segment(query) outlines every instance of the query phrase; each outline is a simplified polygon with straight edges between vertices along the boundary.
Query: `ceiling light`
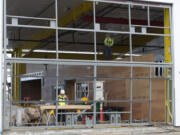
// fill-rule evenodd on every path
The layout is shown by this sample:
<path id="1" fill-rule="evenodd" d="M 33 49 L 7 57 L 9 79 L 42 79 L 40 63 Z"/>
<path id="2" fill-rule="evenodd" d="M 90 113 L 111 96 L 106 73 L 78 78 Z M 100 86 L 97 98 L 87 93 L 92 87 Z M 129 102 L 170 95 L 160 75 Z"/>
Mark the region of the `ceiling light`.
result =
<path id="1" fill-rule="evenodd" d="M 86 51 L 58 51 L 58 53 L 71 54 L 87 54 L 91 55 L 95 54 L 94 52 Z M 56 53 L 56 50 L 33 50 L 33 52 L 46 53 Z M 104 53 L 102 52 L 96 52 L 96 54 L 102 55 Z M 28 52 L 31 50 L 23 50 L 23 52 Z"/>
<path id="2" fill-rule="evenodd" d="M 115 60 L 119 60 L 124 59 L 122 57 L 119 57 L 115 58 Z"/>
<path id="3" fill-rule="evenodd" d="M 139 57 L 137 56 L 143 56 L 140 54 L 130 54 L 126 53 L 128 54 L 124 54 L 124 56 L 132 56 L 137 57 L 135 56 Z"/>

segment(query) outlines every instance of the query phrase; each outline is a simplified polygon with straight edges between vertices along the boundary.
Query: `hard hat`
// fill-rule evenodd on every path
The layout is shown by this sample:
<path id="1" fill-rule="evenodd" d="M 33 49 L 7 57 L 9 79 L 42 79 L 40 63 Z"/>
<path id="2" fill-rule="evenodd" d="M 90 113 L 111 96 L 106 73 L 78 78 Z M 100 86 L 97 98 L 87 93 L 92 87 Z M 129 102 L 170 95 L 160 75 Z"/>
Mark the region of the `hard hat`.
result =
<path id="1" fill-rule="evenodd" d="M 63 89 L 61 89 L 60 94 L 65 94 L 65 90 Z"/>

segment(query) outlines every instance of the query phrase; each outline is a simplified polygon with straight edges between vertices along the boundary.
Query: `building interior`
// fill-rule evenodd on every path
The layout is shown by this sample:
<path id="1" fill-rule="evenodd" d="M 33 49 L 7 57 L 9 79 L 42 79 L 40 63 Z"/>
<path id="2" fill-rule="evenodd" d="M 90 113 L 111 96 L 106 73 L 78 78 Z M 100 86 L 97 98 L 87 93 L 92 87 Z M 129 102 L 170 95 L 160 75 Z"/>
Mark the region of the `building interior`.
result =
<path id="1" fill-rule="evenodd" d="M 109 125 L 148 124 L 154 122 L 171 123 L 173 118 L 172 113 L 172 90 L 171 29 L 171 5 L 167 5 L 160 3 L 156 3 L 120 0 L 97 0 L 93 1 L 79 0 L 33 0 L 29 1 L 19 0 L 6 0 L 5 20 L 6 39 L 5 44 L 6 77 L 5 88 L 6 88 L 7 106 L 6 110 L 11 110 L 5 115 L 7 125 L 11 127 L 44 126 L 73 127 L 78 126 Z M 59 103 L 58 96 L 63 88 L 68 99 L 64 108 Z M 113 44 L 110 48 L 105 45 L 105 38 L 109 37 L 113 40 Z M 85 96 L 86 100 L 82 100 Z"/>

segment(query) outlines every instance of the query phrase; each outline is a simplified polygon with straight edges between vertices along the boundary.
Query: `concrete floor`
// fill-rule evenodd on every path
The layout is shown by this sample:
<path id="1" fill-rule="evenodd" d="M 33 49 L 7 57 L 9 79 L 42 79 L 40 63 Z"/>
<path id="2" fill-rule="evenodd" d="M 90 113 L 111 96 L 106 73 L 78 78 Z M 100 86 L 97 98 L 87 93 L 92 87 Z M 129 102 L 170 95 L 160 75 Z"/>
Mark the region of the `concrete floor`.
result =
<path id="1" fill-rule="evenodd" d="M 64 129 L 66 130 L 58 129 L 36 129 L 32 130 L 32 129 L 25 130 L 17 129 L 6 131 L 2 134 L 5 135 L 160 135 L 158 134 L 165 135 L 180 135 L 180 128 L 171 127 L 167 126 L 162 126 L 160 127 L 130 127 L 112 128 L 104 128 L 80 129 Z"/>

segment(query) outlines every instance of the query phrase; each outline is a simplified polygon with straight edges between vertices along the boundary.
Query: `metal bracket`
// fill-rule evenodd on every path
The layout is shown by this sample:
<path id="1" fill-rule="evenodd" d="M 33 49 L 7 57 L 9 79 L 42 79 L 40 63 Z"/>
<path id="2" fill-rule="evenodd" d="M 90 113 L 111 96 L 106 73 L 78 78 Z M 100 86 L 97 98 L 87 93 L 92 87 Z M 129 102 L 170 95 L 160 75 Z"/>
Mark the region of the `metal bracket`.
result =
<path id="1" fill-rule="evenodd" d="M 50 27 L 52 28 L 56 28 L 56 21 L 52 20 L 50 22 Z"/>
<path id="2" fill-rule="evenodd" d="M 17 26 L 18 24 L 18 18 L 12 18 L 12 24 L 13 26 Z"/>
<path id="3" fill-rule="evenodd" d="M 147 28 L 143 27 L 142 26 L 141 31 L 144 35 L 145 34 L 147 33 Z"/>

